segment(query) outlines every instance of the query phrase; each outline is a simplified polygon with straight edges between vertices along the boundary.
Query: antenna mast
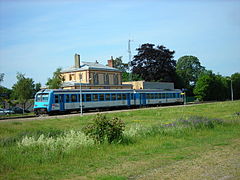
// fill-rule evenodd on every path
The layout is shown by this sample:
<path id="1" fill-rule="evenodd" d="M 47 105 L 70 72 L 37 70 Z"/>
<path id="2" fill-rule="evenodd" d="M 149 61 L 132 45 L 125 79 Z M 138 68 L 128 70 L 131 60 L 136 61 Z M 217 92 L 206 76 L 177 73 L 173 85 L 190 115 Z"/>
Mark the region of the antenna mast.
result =
<path id="1" fill-rule="evenodd" d="M 129 68 L 129 81 L 132 81 L 132 73 L 130 69 L 131 62 L 132 58 L 131 51 L 131 44 L 130 44 L 132 40 L 129 39 L 128 42 L 128 46 L 129 60 L 128 64 Z"/>

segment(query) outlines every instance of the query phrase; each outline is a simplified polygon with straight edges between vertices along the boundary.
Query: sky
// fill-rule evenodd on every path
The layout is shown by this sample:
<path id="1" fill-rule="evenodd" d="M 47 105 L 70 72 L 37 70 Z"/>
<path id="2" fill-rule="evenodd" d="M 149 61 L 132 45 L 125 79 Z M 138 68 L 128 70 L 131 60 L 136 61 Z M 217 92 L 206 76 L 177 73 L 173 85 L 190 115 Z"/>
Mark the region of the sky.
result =
<path id="1" fill-rule="evenodd" d="M 145 43 L 151 43 L 157 45 L 163 45 L 167 48 L 175 51 L 175 61 L 185 55 L 192 55 L 198 57 L 202 65 L 207 69 L 225 76 L 229 76 L 236 72 L 240 72 L 240 0 L 122 0 L 44 0 L 40 1 L 34 0 L 0 0 L 0 73 L 5 73 L 4 80 L 0 85 L 10 88 L 17 82 L 16 76 L 17 72 L 25 74 L 25 76 L 33 79 L 35 83 L 39 82 L 44 86 L 47 80 L 58 67 L 66 68 L 74 65 L 74 54 L 77 53 L 81 55 L 81 61 L 98 62 L 102 64 L 107 64 L 107 61 L 112 55 L 114 58 L 122 56 L 124 62 L 128 62 L 128 40 L 131 39 L 131 46 L 132 56 L 137 54 L 136 48 Z"/>

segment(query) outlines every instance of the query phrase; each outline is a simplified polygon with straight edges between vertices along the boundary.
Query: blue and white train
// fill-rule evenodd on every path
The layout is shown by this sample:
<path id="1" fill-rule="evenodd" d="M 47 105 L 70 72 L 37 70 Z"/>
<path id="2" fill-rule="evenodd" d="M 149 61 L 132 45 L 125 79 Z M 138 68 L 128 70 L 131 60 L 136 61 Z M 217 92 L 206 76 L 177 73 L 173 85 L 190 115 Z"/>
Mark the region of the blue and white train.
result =
<path id="1" fill-rule="evenodd" d="M 144 90 L 110 89 L 82 89 L 80 93 L 80 89 L 73 90 L 51 89 L 40 90 L 35 96 L 34 109 L 35 114 L 48 114 L 61 113 L 75 111 L 79 111 L 81 106 L 83 110 L 109 108 L 115 108 L 139 106 L 157 105 L 166 104 L 183 104 L 183 98 L 181 90 L 176 89 L 174 90 L 152 90 L 148 89 Z"/>

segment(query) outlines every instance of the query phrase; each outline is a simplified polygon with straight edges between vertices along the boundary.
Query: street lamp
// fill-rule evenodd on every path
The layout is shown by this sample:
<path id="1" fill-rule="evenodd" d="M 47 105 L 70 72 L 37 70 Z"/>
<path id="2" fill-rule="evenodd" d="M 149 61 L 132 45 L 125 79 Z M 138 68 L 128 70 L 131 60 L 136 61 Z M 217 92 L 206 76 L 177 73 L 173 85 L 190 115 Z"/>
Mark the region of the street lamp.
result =
<path id="1" fill-rule="evenodd" d="M 83 115 L 82 106 L 83 108 L 82 97 L 82 81 L 81 83 L 82 79 L 82 75 L 80 73 L 80 99 L 79 97 L 80 103 L 80 113 L 81 117 Z"/>

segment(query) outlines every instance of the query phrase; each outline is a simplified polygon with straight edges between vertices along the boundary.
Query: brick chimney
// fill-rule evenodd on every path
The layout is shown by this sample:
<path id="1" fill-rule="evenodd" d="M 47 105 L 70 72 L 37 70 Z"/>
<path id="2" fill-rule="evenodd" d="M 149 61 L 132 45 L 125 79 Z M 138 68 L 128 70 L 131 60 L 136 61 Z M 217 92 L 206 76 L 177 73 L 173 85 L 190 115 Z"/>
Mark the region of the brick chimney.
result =
<path id="1" fill-rule="evenodd" d="M 114 68 L 114 62 L 113 57 L 112 55 L 110 60 L 108 60 L 108 66 Z"/>
<path id="2" fill-rule="evenodd" d="M 80 55 L 79 54 L 75 54 L 75 68 L 80 68 Z"/>

